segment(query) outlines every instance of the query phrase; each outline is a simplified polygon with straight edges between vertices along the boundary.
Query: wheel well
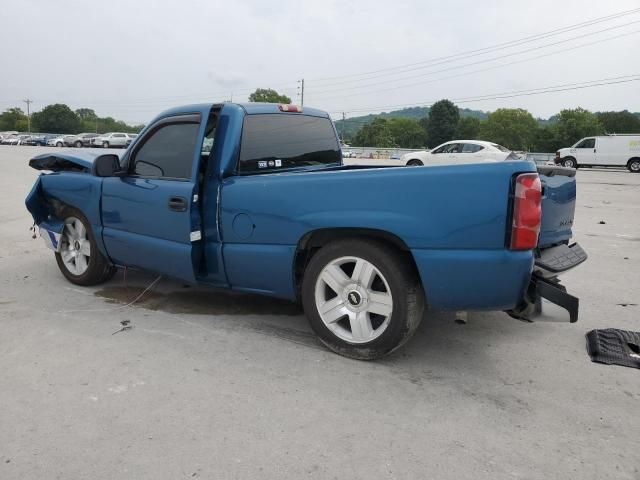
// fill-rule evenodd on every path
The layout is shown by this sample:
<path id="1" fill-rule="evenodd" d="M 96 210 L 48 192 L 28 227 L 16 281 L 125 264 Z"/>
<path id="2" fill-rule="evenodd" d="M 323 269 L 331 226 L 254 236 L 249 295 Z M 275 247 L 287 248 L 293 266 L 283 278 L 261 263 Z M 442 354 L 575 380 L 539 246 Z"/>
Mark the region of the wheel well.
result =
<path id="1" fill-rule="evenodd" d="M 414 259 L 409 248 L 404 241 L 395 235 L 382 230 L 363 228 L 332 228 L 316 230 L 308 233 L 303 236 L 298 244 L 294 261 L 294 277 L 296 289 L 296 293 L 299 299 L 302 281 L 306 267 L 315 253 L 326 244 L 339 240 L 356 238 L 374 239 L 390 248 L 394 249 L 402 254 L 414 269 L 419 278 L 418 270 Z"/>
<path id="2" fill-rule="evenodd" d="M 640 161 L 640 157 L 633 157 L 629 159 L 627 163 L 627 166 L 630 166 L 631 162 L 636 161 Z"/>
<path id="3" fill-rule="evenodd" d="M 419 159 L 414 158 L 407 161 L 407 165 L 411 164 L 412 163 L 421 163 L 419 164 L 423 165 L 423 162 Z"/>

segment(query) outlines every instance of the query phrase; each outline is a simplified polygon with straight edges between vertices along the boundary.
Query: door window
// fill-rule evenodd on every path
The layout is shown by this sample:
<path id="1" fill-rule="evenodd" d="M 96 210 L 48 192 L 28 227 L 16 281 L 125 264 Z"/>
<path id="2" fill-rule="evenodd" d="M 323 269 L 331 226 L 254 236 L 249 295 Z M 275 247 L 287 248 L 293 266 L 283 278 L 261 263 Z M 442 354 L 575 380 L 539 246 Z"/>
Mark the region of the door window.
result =
<path id="1" fill-rule="evenodd" d="M 595 138 L 587 138 L 589 139 L 585 139 L 578 144 L 575 148 L 595 148 Z"/>
<path id="2" fill-rule="evenodd" d="M 448 143 L 444 145 L 431 152 L 432 154 L 449 153 L 455 153 L 457 152 L 459 148 L 459 144 L 455 143 Z M 455 150 L 456 152 L 453 151 Z"/>
<path id="3" fill-rule="evenodd" d="M 475 153 L 483 149 L 484 147 L 477 144 L 465 143 L 463 144 L 462 145 L 462 153 Z"/>
<path id="4" fill-rule="evenodd" d="M 133 155 L 133 174 L 148 177 L 156 177 L 176 179 L 190 179 L 199 128 L 199 123 L 177 123 L 163 126 L 153 133 Z"/>

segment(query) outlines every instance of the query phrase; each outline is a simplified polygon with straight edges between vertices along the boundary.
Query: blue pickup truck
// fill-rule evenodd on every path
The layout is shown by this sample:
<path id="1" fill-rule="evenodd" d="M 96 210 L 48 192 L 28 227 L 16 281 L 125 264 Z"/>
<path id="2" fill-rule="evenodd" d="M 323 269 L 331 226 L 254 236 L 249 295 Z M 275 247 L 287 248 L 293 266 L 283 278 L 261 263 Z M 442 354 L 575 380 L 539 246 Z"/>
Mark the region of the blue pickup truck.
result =
<path id="1" fill-rule="evenodd" d="M 577 319 L 579 301 L 558 282 L 558 275 L 584 261 L 586 254 L 571 240 L 576 191 L 575 170 L 554 166 L 537 168 L 532 162 L 520 161 L 415 168 L 395 167 L 380 168 L 344 166 L 334 125 L 326 112 L 289 105 L 225 103 L 187 106 L 166 111 L 151 122 L 122 155 L 83 153 L 45 153 L 30 160 L 31 167 L 42 171 L 25 203 L 48 246 L 52 249 L 61 272 L 72 284 L 93 285 L 109 280 L 118 266 L 145 269 L 183 281 L 267 295 L 301 302 L 312 327 L 322 342 L 337 353 L 357 359 L 375 359 L 394 351 L 410 338 L 422 319 L 425 307 L 442 310 L 502 310 L 520 319 L 533 319 L 544 297 L 568 310 L 572 322 Z"/>

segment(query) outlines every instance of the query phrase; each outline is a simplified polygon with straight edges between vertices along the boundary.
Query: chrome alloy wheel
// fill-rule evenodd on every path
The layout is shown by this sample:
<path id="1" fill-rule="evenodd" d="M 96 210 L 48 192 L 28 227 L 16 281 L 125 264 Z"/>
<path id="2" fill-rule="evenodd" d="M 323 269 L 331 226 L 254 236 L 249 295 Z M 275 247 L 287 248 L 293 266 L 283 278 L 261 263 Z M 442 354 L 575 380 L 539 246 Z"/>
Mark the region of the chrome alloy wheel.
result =
<path id="1" fill-rule="evenodd" d="M 91 252 L 90 243 L 86 229 L 81 220 L 75 217 L 68 217 L 65 221 L 65 225 L 61 239 L 60 252 L 64 265 L 71 274 L 79 276 L 85 273 L 88 269 Z"/>
<path id="2" fill-rule="evenodd" d="M 335 335 L 346 342 L 358 344 L 370 342 L 382 335 L 389 325 L 393 309 L 393 300 L 389 284 L 379 270 L 370 262 L 360 257 L 339 257 L 326 265 L 316 280 L 315 291 L 315 303 L 322 321 Z"/>
<path id="3" fill-rule="evenodd" d="M 630 171 L 635 172 L 640 172 L 640 160 L 632 160 L 629 166 Z"/>

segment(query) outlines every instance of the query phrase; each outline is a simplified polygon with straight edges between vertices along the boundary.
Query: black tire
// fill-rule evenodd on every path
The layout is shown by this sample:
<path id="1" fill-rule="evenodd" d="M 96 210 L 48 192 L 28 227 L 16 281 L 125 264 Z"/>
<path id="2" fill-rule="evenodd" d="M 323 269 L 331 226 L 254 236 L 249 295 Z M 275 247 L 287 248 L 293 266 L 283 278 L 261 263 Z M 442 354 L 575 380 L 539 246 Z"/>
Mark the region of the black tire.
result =
<path id="1" fill-rule="evenodd" d="M 61 216 L 66 221 L 69 217 L 74 217 L 81 221 L 86 230 L 90 245 L 91 253 L 89 257 L 88 268 L 83 274 L 77 275 L 71 272 L 65 264 L 62 258 L 62 254 L 58 252 L 55 253 L 56 261 L 61 272 L 67 280 L 74 284 L 84 286 L 89 286 L 103 283 L 112 278 L 116 271 L 116 267 L 111 264 L 107 258 L 103 256 L 98 247 L 93 233 L 90 224 L 84 215 L 77 209 L 70 207 L 65 207 Z"/>
<path id="2" fill-rule="evenodd" d="M 54 145 L 56 145 L 56 147 L 63 147 L 63 143 L 62 142 L 58 142 Z"/>
<path id="3" fill-rule="evenodd" d="M 640 158 L 631 158 L 627 164 L 627 167 L 631 173 L 640 173 Z"/>
<path id="4" fill-rule="evenodd" d="M 106 141 L 102 143 L 102 147 L 105 148 L 109 148 L 109 142 Z"/>
<path id="5" fill-rule="evenodd" d="M 77 148 L 81 148 L 83 145 L 81 141 L 76 141 L 78 142 L 75 142 L 74 146 Z"/>
<path id="6" fill-rule="evenodd" d="M 422 161 L 418 159 L 412 159 L 407 162 L 406 166 L 422 166 L 424 165 Z"/>
<path id="7" fill-rule="evenodd" d="M 562 164 L 564 167 L 571 168 L 577 168 L 577 163 L 574 157 L 567 157 L 562 160 Z"/>
<path id="8" fill-rule="evenodd" d="M 333 351 L 346 357 L 361 360 L 374 360 L 387 355 L 399 348 L 411 338 L 420 324 L 424 312 L 425 296 L 419 278 L 411 261 L 406 255 L 384 243 L 364 238 L 354 238 L 334 241 L 322 247 L 311 259 L 305 271 L 302 287 L 302 303 L 311 327 L 325 345 Z M 392 311 L 387 328 L 374 340 L 364 343 L 351 343 L 340 338 L 327 327 L 320 316 L 316 303 L 315 290 L 317 280 L 327 265 L 338 258 L 351 256 L 361 258 L 374 265 L 387 281 L 392 297 Z"/>

